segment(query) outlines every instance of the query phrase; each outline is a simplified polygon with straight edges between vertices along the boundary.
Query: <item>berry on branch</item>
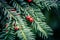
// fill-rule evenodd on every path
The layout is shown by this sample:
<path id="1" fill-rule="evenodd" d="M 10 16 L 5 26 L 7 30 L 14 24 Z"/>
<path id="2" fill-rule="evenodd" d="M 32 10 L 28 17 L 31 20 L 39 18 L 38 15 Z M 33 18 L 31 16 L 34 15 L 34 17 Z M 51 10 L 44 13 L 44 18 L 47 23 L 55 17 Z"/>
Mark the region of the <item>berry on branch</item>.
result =
<path id="1" fill-rule="evenodd" d="M 33 22 L 35 20 L 30 16 L 26 16 L 26 20 L 30 21 L 28 22 Z"/>
<path id="2" fill-rule="evenodd" d="M 31 17 L 32 16 L 26 16 L 26 20 L 29 20 Z"/>
<path id="3" fill-rule="evenodd" d="M 8 27 L 8 24 L 5 24 L 6 28 Z"/>
<path id="4" fill-rule="evenodd" d="M 18 29 L 19 31 L 19 26 L 17 26 L 13 28 L 17 31 Z"/>
<path id="5" fill-rule="evenodd" d="M 11 9 L 11 11 L 16 11 L 16 9 Z"/>
<path id="6" fill-rule="evenodd" d="M 16 9 L 8 9 L 12 12 L 16 12 Z"/>
<path id="7" fill-rule="evenodd" d="M 31 18 L 30 17 L 29 22 L 33 22 L 34 20 L 35 19 Z"/>
<path id="8" fill-rule="evenodd" d="M 8 32 L 8 30 L 5 31 Z"/>
<path id="9" fill-rule="evenodd" d="M 28 3 L 32 2 L 32 0 L 27 0 Z"/>

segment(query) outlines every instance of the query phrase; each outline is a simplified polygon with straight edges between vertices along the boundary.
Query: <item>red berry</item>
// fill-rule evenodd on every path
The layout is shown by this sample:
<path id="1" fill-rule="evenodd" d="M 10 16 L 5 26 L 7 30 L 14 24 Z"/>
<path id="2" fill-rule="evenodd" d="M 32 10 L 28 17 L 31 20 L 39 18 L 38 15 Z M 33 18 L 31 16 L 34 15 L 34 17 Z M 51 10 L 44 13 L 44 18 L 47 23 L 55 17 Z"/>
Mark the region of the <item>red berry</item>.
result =
<path id="1" fill-rule="evenodd" d="M 31 0 L 27 0 L 29 3 L 33 1 Z"/>
<path id="2" fill-rule="evenodd" d="M 11 9 L 11 11 L 16 11 L 16 9 Z"/>
<path id="3" fill-rule="evenodd" d="M 8 30 L 5 31 L 8 32 Z"/>
<path id="4" fill-rule="evenodd" d="M 13 28 L 17 31 L 18 29 L 19 31 L 19 27 L 16 26 L 16 27 Z"/>
<path id="5" fill-rule="evenodd" d="M 26 16 L 26 18 L 28 21 L 31 17 L 32 16 Z"/>
<path id="6" fill-rule="evenodd" d="M 30 18 L 29 21 L 32 22 L 35 20 L 32 18 Z"/>
<path id="7" fill-rule="evenodd" d="M 6 28 L 8 27 L 8 24 L 5 24 Z"/>

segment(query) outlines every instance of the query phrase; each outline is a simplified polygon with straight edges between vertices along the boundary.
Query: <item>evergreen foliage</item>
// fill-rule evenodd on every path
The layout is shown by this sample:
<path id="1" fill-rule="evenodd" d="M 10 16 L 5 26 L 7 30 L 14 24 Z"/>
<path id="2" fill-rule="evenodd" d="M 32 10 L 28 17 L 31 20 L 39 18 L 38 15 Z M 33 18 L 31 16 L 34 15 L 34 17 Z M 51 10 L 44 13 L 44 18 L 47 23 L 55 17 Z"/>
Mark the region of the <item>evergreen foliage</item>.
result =
<path id="1" fill-rule="evenodd" d="M 53 35 L 53 30 L 47 25 L 46 21 L 49 15 L 48 14 L 52 13 L 50 11 L 52 7 L 58 7 L 58 5 L 54 1 L 47 1 L 47 0 L 32 0 L 31 2 L 28 2 L 27 0 L 10 0 L 8 1 L 8 0 L 6 0 L 6 2 L 2 2 L 2 1 L 0 2 L 1 5 L 0 5 L 1 7 L 0 7 L 0 12 L 1 14 L 0 14 L 0 26 L 1 26 L 0 31 L 2 31 L 0 32 L 0 40 L 36 40 L 36 38 L 37 36 L 36 35 L 38 35 L 39 37 L 42 37 L 44 39 L 48 38 L 49 36 Z M 31 22 L 26 19 L 26 16 L 31 16 L 31 18 L 33 18 L 34 21 Z M 17 29 L 14 29 L 15 27 L 18 27 L 18 30 Z M 46 15 L 48 15 L 47 17 Z M 46 15 L 43 14 L 46 14 Z M 45 16 L 46 16 L 46 17 Z"/>

